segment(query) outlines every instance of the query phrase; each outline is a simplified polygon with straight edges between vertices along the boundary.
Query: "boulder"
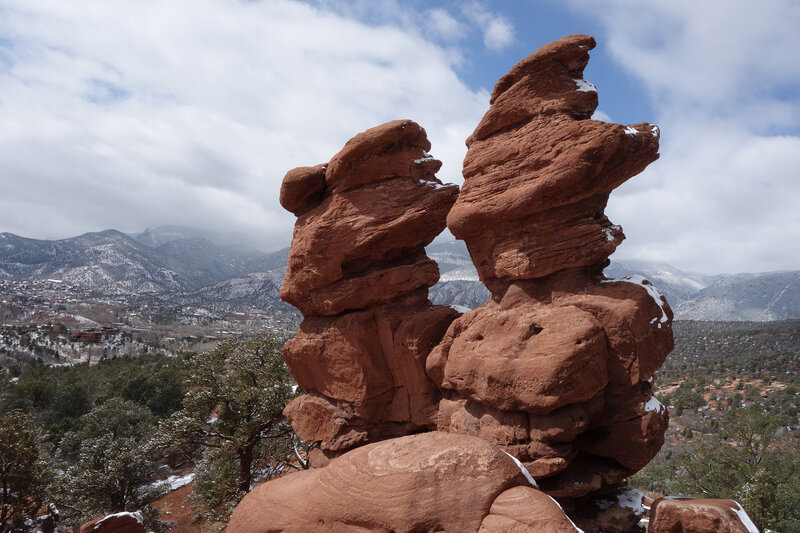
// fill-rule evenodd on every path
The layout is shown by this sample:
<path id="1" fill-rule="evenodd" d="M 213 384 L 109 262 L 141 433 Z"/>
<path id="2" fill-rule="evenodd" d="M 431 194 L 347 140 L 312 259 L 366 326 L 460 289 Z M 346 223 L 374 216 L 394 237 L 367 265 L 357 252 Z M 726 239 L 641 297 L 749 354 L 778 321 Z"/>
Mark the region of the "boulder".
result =
<path id="1" fill-rule="evenodd" d="M 85 524 L 80 527 L 79 533 L 146 533 L 141 513 L 137 512 L 120 512 L 96 519 Z"/>
<path id="2" fill-rule="evenodd" d="M 513 487 L 528 485 L 525 477 L 512 459 L 490 443 L 481 439 L 437 432 L 430 432 L 363 445 L 333 460 L 327 466 L 291 474 L 261 485 L 249 493 L 237 507 L 229 523 L 228 533 L 305 533 L 339 531 L 387 532 L 437 531 L 459 533 L 477 531 L 498 496 Z"/>
<path id="3" fill-rule="evenodd" d="M 720 499 L 684 499 L 662 498 L 655 501 L 651 507 L 648 533 L 672 533 L 679 531 L 690 533 L 758 533 L 758 529 L 740 505 L 736 501 Z"/>
<path id="4" fill-rule="evenodd" d="M 499 495 L 491 505 L 490 512 L 483 520 L 477 533 L 576 533 L 581 531 L 565 514 L 558 503 L 550 497 L 538 490 L 529 486 L 518 486 L 507 490 Z"/>

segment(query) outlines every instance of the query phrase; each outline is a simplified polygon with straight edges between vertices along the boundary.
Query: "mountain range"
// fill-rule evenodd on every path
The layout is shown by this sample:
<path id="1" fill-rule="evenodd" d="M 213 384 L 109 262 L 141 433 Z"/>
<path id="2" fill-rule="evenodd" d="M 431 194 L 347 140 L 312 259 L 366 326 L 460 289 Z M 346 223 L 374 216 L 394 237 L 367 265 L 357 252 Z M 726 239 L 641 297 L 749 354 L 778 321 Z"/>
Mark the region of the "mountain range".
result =
<path id="1" fill-rule="evenodd" d="M 97 295 L 155 295 L 173 300 L 177 304 L 201 305 L 207 302 L 240 302 L 266 309 L 285 306 L 279 300 L 278 293 L 288 257 L 288 247 L 268 254 L 242 245 L 232 245 L 226 236 L 173 226 L 152 229 L 136 234 L 126 234 L 113 229 L 60 240 L 42 240 L 25 238 L 9 233 L 0 233 L 0 280 L 23 280 L 52 279 Z M 800 271 L 708 275 L 681 271 L 667 264 L 642 261 L 613 261 L 604 273 L 609 279 L 640 275 L 654 283 L 667 297 L 678 319 L 697 320 L 756 321 L 778 320 L 800 317 Z M 428 255 L 439 263 L 441 281 L 430 290 L 430 298 L 434 303 L 474 308 L 486 301 L 490 294 L 479 280 L 463 241 L 443 241 L 428 246 Z"/>

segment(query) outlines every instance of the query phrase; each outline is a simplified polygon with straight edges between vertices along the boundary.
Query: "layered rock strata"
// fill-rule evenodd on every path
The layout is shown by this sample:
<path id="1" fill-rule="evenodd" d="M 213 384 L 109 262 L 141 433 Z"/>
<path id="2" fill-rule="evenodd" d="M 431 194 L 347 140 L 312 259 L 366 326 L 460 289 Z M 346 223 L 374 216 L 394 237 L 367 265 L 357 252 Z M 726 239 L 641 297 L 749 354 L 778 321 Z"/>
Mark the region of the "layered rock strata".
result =
<path id="1" fill-rule="evenodd" d="M 445 227 L 445 218 L 459 191 L 456 185 L 443 185 L 435 176 L 442 163 L 429 155 L 430 145 L 424 129 L 410 120 L 397 120 L 368 130 L 352 138 L 327 164 L 294 169 L 284 177 L 280 199 L 284 207 L 298 216 L 280 297 L 303 311 L 304 319 L 296 336 L 285 344 L 284 355 L 290 370 L 306 394 L 293 401 L 284 412 L 299 436 L 309 442 L 317 442 L 328 457 L 361 444 L 433 428 L 440 394 L 424 372 L 425 359 L 458 313 L 447 306 L 434 306 L 427 300 L 427 289 L 438 281 L 438 267 L 423 250 Z"/>
<path id="2" fill-rule="evenodd" d="M 425 531 L 501 533 L 510 531 L 548 533 L 575 533 L 579 532 L 552 499 L 530 486 L 517 464 L 495 446 L 483 439 L 434 432 L 366 444 L 339 457 L 327 466 L 299 472 L 257 487 L 244 498 L 235 511 L 228 525 L 229 533 L 306 532 L 421 532 Z"/>
<path id="3" fill-rule="evenodd" d="M 430 147 L 423 129 L 411 121 L 394 121 L 356 135 L 329 163 L 296 169 L 286 174 L 281 191 L 281 205 L 298 216 L 281 297 L 304 312 L 299 333 L 283 348 L 287 364 L 305 393 L 284 410 L 299 437 L 320 444 L 311 469 L 264 484 L 244 498 L 231 519 L 228 531 L 481 531 L 578 531 L 553 498 L 577 510 L 582 498 L 613 499 L 623 479 L 644 466 L 660 449 L 669 416 L 652 395 L 651 377 L 672 347 L 671 312 L 664 298 L 645 279 L 606 280 L 601 271 L 625 235 L 602 214 L 611 191 L 658 158 L 658 128 L 647 123 L 625 126 L 590 120 L 597 105 L 597 91 L 581 77 L 595 40 L 576 34 L 546 46 L 516 65 L 495 87 L 490 108 L 467 143 L 462 192 L 435 179 L 440 163 L 427 154 Z M 463 315 L 427 301 L 427 289 L 439 279 L 436 264 L 425 256 L 424 247 L 444 228 L 445 220 L 455 236 L 466 241 L 480 276 L 493 295 L 486 304 Z M 641 514 L 604 513 L 611 530 L 624 531 Z"/>
<path id="4" fill-rule="evenodd" d="M 493 295 L 485 305 L 456 319 L 426 361 L 427 373 L 443 391 L 437 419 L 437 430 L 487 438 L 520 460 L 548 494 L 561 498 L 577 498 L 618 483 L 647 464 L 662 446 L 669 415 L 653 396 L 650 379 L 672 349 L 671 310 L 659 292 L 644 279 L 606 280 L 601 274 L 609 256 L 624 238 L 621 228 L 612 224 L 603 213 L 610 192 L 658 158 L 659 128 L 646 123 L 624 126 L 590 119 L 598 103 L 596 88 L 581 77 L 595 43 L 591 36 L 573 35 L 545 46 L 513 67 L 497 84 L 491 98 L 491 107 L 467 142 L 463 188 L 446 221 L 451 232 L 466 243 L 481 278 Z"/>

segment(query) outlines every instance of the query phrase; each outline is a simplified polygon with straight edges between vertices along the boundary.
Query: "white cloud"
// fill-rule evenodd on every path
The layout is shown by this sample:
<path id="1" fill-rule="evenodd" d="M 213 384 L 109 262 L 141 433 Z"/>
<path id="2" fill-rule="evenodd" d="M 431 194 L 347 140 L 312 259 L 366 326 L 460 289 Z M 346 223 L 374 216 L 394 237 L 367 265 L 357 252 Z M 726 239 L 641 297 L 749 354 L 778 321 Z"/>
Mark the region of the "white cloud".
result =
<path id="1" fill-rule="evenodd" d="M 599 109 L 596 109 L 591 118 L 594 120 L 598 120 L 606 122 L 614 122 L 612 118 L 606 113 Z"/>
<path id="2" fill-rule="evenodd" d="M 499 51 L 509 46 L 514 43 L 515 39 L 513 26 L 499 13 L 492 12 L 483 5 L 476 1 L 467 3 L 462 9 L 466 17 L 482 29 L 484 45 L 488 48 L 495 51 Z"/>
<path id="3" fill-rule="evenodd" d="M 453 71 L 452 54 L 422 38 L 418 31 L 383 25 L 374 27 L 295 1 L 174 0 L 170 2 L 123 0 L 112 3 L 45 0 L 4 1 L 0 11 L 0 138 L 0 229 L 30 236 L 59 237 L 110 227 L 131 231 L 165 223 L 250 232 L 279 247 L 288 244 L 294 217 L 278 206 L 278 189 L 284 173 L 294 167 L 327 161 L 354 133 L 395 118 L 413 118 L 426 128 L 433 145 L 432 153 L 445 162 L 440 178 L 459 183 L 465 141 L 489 103 L 487 93 L 470 91 Z"/>
<path id="4" fill-rule="evenodd" d="M 600 18 L 608 33 L 599 37 L 599 47 L 607 47 L 619 62 L 644 81 L 654 102 L 661 128 L 661 159 L 612 194 L 608 209 L 609 217 L 624 227 L 628 240 L 618 251 L 617 256 L 667 261 L 683 268 L 711 272 L 761 271 L 800 268 L 800 217 L 796 216 L 800 198 L 800 182 L 796 178 L 800 162 L 800 100 L 796 88 L 800 81 L 800 58 L 795 51 L 800 38 L 800 4 L 786 0 L 765 3 L 681 0 L 643 4 L 629 0 L 616 0 L 599 6 L 591 1 L 575 0 L 572 6 Z"/>
<path id="5" fill-rule="evenodd" d="M 510 23 L 500 17 L 491 19 L 485 27 L 484 36 L 484 44 L 489 48 L 493 50 L 500 50 L 512 44 L 514 40 L 514 35 L 513 28 Z"/>
<path id="6" fill-rule="evenodd" d="M 426 25 L 430 32 L 446 42 L 453 42 L 462 39 L 466 36 L 467 31 L 467 27 L 456 19 L 446 10 L 442 8 L 436 8 L 426 11 L 427 21 Z"/>

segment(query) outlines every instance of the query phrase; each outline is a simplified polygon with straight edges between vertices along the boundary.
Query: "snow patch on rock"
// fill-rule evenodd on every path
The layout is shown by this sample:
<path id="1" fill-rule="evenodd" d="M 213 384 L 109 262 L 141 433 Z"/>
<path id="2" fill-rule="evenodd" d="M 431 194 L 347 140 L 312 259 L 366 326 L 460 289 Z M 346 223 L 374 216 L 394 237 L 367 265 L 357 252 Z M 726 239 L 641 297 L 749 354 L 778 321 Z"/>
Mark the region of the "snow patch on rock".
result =
<path id="1" fill-rule="evenodd" d="M 519 468 L 529 483 L 532 487 L 539 488 L 536 482 L 533 478 L 530 473 L 520 461 L 515 457 L 507 452 L 503 450 L 503 452 L 511 458 Z"/>
<path id="2" fill-rule="evenodd" d="M 596 86 L 588 81 L 581 79 L 574 79 L 573 81 L 576 83 L 578 92 L 597 92 Z"/>

